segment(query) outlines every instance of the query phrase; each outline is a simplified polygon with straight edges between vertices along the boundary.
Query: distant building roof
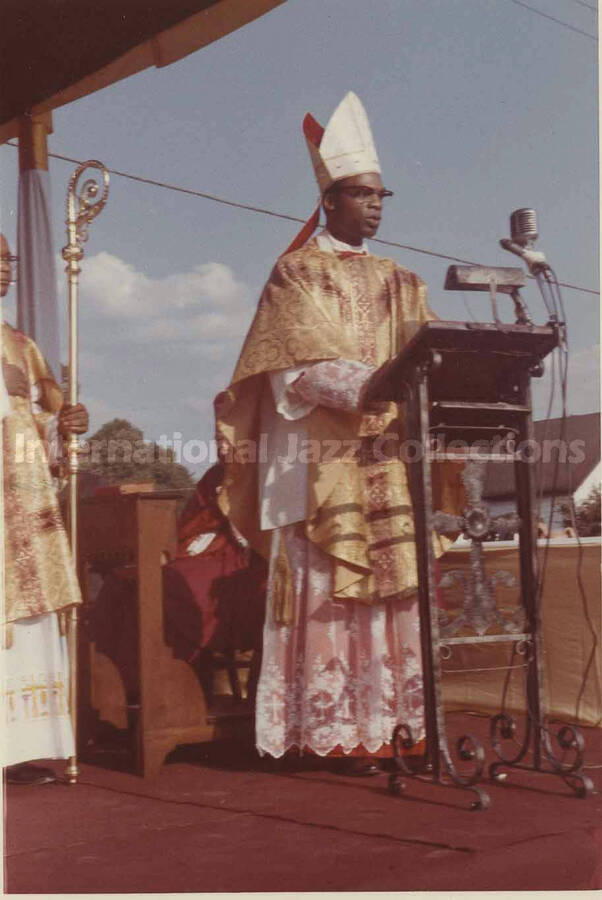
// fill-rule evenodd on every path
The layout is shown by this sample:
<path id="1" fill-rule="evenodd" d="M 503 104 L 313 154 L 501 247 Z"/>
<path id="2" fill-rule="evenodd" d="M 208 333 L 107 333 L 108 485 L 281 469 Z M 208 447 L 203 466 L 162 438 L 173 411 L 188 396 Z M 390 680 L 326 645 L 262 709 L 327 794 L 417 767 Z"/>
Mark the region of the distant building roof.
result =
<path id="1" fill-rule="evenodd" d="M 556 494 L 572 495 L 599 463 L 601 449 L 600 412 L 567 417 L 563 439 L 561 428 L 562 420 L 558 418 L 534 422 L 534 429 L 537 446 L 534 452 L 539 460 L 536 466 L 536 489 L 544 494 L 552 493 L 556 474 Z M 485 499 L 496 499 L 514 496 L 516 492 L 512 462 L 488 462 L 484 492 Z"/>

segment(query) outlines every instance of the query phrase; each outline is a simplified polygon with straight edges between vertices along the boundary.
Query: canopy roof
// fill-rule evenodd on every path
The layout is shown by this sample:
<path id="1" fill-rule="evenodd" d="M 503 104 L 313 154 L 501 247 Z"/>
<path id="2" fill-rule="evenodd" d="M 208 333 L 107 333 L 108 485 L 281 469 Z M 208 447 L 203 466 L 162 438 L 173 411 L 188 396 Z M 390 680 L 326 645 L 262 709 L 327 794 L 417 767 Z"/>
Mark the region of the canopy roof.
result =
<path id="1" fill-rule="evenodd" d="M 37 114 L 71 102 L 153 65 L 165 66 L 224 36 L 281 4 L 285 0 L 3 0 L 0 27 L 0 143 L 18 135 L 18 118 L 26 113 Z"/>

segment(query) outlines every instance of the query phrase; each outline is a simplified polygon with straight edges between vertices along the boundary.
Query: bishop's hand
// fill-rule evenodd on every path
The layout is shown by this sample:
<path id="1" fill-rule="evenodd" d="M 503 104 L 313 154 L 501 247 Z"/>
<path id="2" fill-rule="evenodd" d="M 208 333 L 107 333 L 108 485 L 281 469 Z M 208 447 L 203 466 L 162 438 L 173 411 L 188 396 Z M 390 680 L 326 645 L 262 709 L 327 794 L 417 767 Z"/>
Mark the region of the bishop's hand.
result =
<path id="1" fill-rule="evenodd" d="M 389 401 L 385 401 L 380 397 L 380 393 L 388 378 L 392 368 L 392 361 L 388 361 L 374 371 L 363 387 L 361 398 L 361 408 L 363 412 L 372 413 L 382 411 L 383 407 L 387 407 Z"/>

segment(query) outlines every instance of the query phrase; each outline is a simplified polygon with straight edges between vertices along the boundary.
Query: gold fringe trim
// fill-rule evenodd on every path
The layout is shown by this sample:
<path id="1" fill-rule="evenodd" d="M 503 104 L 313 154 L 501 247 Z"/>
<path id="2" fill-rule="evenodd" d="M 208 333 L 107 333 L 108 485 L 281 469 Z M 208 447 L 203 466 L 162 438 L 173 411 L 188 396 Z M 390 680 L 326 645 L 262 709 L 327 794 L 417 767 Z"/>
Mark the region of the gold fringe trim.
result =
<path id="1" fill-rule="evenodd" d="M 293 621 L 294 609 L 294 594 L 292 582 L 292 574 L 284 540 L 279 534 L 279 548 L 273 574 L 271 596 L 272 594 L 272 612 L 274 621 L 278 624 L 291 625 Z"/>
<path id="2" fill-rule="evenodd" d="M 10 649 L 13 645 L 14 639 L 14 628 L 12 623 L 5 623 L 3 627 L 3 632 L 2 649 L 6 650 Z"/>

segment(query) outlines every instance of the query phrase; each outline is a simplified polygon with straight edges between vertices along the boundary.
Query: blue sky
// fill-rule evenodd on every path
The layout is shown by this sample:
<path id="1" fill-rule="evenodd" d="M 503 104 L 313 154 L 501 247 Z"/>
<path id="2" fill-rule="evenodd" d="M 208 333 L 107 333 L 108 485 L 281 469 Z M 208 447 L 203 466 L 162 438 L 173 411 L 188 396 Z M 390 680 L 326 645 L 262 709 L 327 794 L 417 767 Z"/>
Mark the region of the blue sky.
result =
<path id="1" fill-rule="evenodd" d="M 496 266 L 519 263 L 499 248 L 498 239 L 508 235 L 508 216 L 516 207 L 533 206 L 539 214 L 540 244 L 562 281 L 598 289 L 597 90 L 597 44 L 508 0 L 292 0 L 241 30 L 167 68 L 149 70 L 54 112 L 50 151 L 79 159 L 96 158 L 112 168 L 297 216 L 310 215 L 318 193 L 301 133 L 302 116 L 309 110 L 324 124 L 346 90 L 355 89 L 368 109 L 387 186 L 395 191 L 378 237 Z M 91 226 L 81 278 L 81 386 L 95 429 L 111 417 L 127 417 L 153 438 L 178 431 L 187 439 L 212 437 L 211 399 L 228 381 L 260 291 L 275 260 L 297 231 L 292 223 L 113 177 L 107 207 Z M 598 410 L 599 296 L 564 290 L 572 358 L 569 412 Z M 429 284 L 431 306 L 442 318 L 491 318 L 486 295 L 458 295 L 442 291 L 448 262 L 417 253 L 374 245 L 372 249 L 418 272 Z M 0 147 L 3 228 L 14 247 L 16 228 L 17 152 L 12 147 Z M 531 0 L 533 7 L 597 35 L 596 15 L 576 0 Z M 64 195 L 73 164 L 51 160 L 53 222 L 57 254 L 64 243 Z M 524 292 L 536 322 L 544 324 L 545 313 L 534 286 Z M 537 387 L 537 411 L 546 410 L 544 384 Z M 59 273 L 61 303 L 67 292 L 61 265 Z M 511 320 L 510 301 L 502 301 L 502 317 Z"/>

